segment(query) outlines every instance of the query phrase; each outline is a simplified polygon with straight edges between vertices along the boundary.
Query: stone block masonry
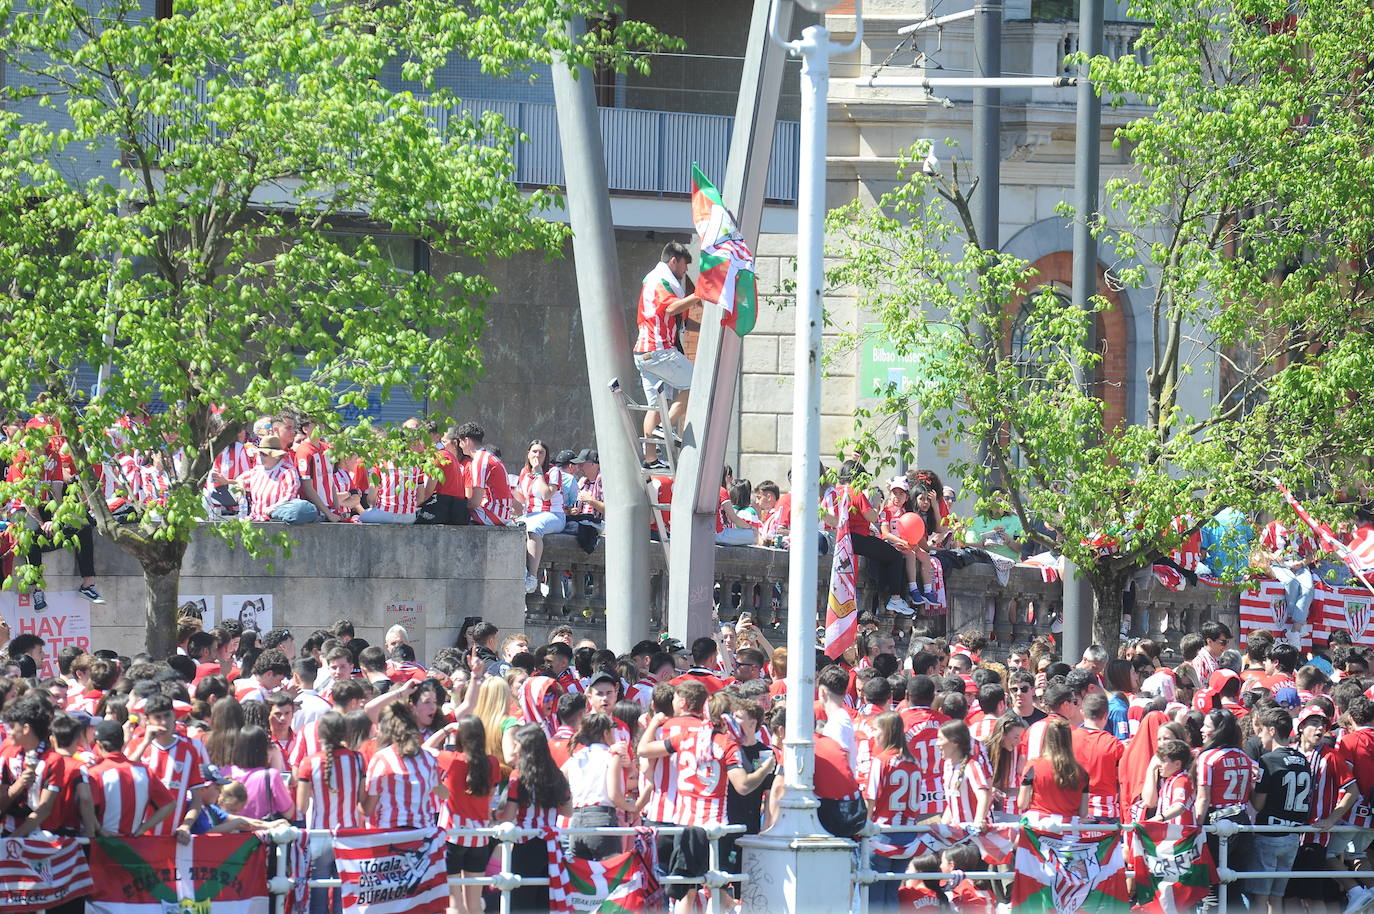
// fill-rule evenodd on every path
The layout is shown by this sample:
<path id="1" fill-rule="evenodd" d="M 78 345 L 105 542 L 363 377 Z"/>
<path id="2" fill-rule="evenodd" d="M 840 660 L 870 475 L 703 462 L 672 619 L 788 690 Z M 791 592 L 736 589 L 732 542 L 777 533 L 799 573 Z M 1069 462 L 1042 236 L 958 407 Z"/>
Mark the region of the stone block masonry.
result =
<path id="1" fill-rule="evenodd" d="M 357 635 L 380 646 L 386 626 L 405 616 L 417 618 L 412 638 L 426 663 L 438 649 L 453 644 L 463 618 L 477 615 L 495 623 L 505 633 L 524 630 L 524 536 L 520 528 L 416 527 L 330 523 L 291 528 L 292 554 L 255 559 L 206 530 L 187 549 L 179 593 L 214 597 L 222 615 L 224 595 L 272 595 L 275 626 L 290 628 L 299 646 L 309 632 L 345 617 L 354 621 Z M 144 649 L 144 582 L 137 562 L 107 541 L 96 536 L 97 585 L 108 602 L 91 607 L 92 645 L 131 655 Z M 51 552 L 44 557 L 48 591 L 76 590 L 80 582 L 74 575 L 74 557 L 65 552 Z M 270 524 L 270 534 L 289 529 L 282 525 Z M 418 613 L 405 612 L 408 603 L 424 608 Z"/>

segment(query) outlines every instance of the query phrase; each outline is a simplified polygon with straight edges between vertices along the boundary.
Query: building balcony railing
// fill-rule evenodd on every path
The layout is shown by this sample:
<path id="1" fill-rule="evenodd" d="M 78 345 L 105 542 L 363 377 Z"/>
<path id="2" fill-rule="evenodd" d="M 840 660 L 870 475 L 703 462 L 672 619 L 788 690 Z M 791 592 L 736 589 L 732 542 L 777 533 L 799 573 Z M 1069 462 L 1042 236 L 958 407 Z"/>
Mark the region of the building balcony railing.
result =
<path id="1" fill-rule="evenodd" d="M 1006 585 L 1001 585 L 991 565 L 977 564 L 947 572 L 948 613 L 930 620 L 935 632 L 952 634 L 973 628 L 990 636 L 987 658 L 1002 659 L 1012 644 L 1026 644 L 1040 635 L 1051 635 L 1062 610 L 1061 583 L 1045 583 L 1037 570 L 1013 567 Z M 526 597 L 526 630 L 533 643 L 541 643 L 556 625 L 571 624 L 577 635 L 605 643 L 604 547 L 585 554 L 569 536 L 546 536 L 543 560 L 546 584 Z M 730 621 L 747 609 L 775 647 L 784 645 L 788 606 L 788 551 L 753 547 L 715 547 L 715 598 L 720 619 Z M 1198 631 L 1203 622 L 1217 620 L 1238 631 L 1238 597 L 1235 592 L 1202 586 L 1175 593 L 1154 582 L 1139 595 L 1135 608 L 1137 621 L 1147 622 L 1151 635 L 1177 645 L 1184 634 Z M 662 550 L 656 545 L 650 551 L 652 603 L 647 609 L 650 632 L 667 630 L 668 575 Z M 823 624 L 823 607 L 830 574 L 830 557 L 820 557 L 817 594 L 807 603 L 817 607 L 817 625 Z M 881 608 L 861 561 L 858 604 L 861 611 Z"/>
<path id="2" fill-rule="evenodd" d="M 707 175 L 723 184 L 734 116 L 609 107 L 602 107 L 598 110 L 611 193 L 647 196 L 689 196 L 691 192 L 691 164 L 696 161 Z M 497 113 L 512 127 L 528 137 L 514 149 L 516 183 L 529 187 L 565 186 L 556 107 L 546 103 L 468 99 L 463 102 L 466 111 Z M 774 147 L 765 185 L 765 200 L 782 204 L 796 204 L 799 175 L 799 122 L 777 121 L 774 133 Z M 156 144 L 165 153 L 175 144 L 167 133 L 167 118 L 151 117 L 147 126 Z M 426 107 L 442 134 L 446 130 L 450 109 L 436 105 Z M 202 80 L 182 105 L 192 107 L 206 105 L 206 84 Z"/>

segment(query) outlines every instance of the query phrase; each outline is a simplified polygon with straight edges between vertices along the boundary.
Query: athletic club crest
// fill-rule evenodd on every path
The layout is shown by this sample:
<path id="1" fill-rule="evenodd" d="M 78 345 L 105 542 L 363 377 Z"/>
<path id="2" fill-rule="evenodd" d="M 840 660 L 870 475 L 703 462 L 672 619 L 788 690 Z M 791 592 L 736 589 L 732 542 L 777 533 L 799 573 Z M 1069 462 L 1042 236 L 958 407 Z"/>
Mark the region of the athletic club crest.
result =
<path id="1" fill-rule="evenodd" d="M 1346 598 L 1344 605 L 1344 614 L 1352 639 L 1358 641 L 1365 632 L 1374 614 L 1374 604 L 1367 600 Z"/>
<path id="2" fill-rule="evenodd" d="M 1103 877 L 1103 866 L 1097 852 L 1097 844 L 1074 839 L 1066 836 L 1056 837 L 1041 835 L 1040 842 L 1045 857 L 1056 861 L 1053 870 L 1055 878 L 1051 888 L 1056 909 L 1062 912 L 1080 911 L 1089 894 Z"/>

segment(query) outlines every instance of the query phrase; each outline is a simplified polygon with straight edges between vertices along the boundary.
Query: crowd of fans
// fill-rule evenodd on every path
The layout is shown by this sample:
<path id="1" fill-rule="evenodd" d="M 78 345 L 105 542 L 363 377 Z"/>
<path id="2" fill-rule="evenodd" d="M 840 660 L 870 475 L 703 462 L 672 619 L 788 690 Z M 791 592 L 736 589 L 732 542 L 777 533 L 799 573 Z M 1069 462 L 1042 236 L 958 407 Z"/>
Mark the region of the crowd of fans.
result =
<path id="1" fill-rule="evenodd" d="M 67 835 L 177 835 L 257 829 L 285 820 L 313 828 L 483 827 L 506 820 L 534 829 L 615 825 L 687 825 L 682 838 L 659 838 L 658 861 L 665 873 L 701 874 L 708 859 L 698 828 L 729 823 L 758 833 L 779 813 L 786 701 L 806 701 L 816 717 L 814 782 L 825 827 L 852 838 L 870 821 L 888 827 L 879 841 L 894 848 L 921 840 L 903 827 L 937 823 L 970 827 L 952 846 L 873 855 L 875 870 L 948 876 L 878 882 L 868 890 L 873 911 L 928 907 L 989 912 L 1006 899 L 1004 886 L 963 877 L 990 868 L 976 836 L 999 822 L 1044 821 L 1356 825 L 1366 831 L 1237 835 L 1229 839 L 1229 867 L 1243 871 L 1329 870 L 1331 879 L 1294 881 L 1261 875 L 1238 884 L 1253 908 L 1357 911 L 1373 901 L 1374 712 L 1368 655 L 1340 631 L 1310 657 L 1269 632 L 1253 632 L 1240 654 L 1226 626 L 1210 621 L 1172 650 L 1150 640 L 1131 640 L 1114 659 L 1096 645 L 1070 665 L 1046 638 L 1011 648 L 1005 663 L 982 659 L 987 639 L 971 630 L 950 641 L 917 637 L 899 654 L 894 634 L 865 613 L 857 645 L 836 663 L 819 654 L 816 695 L 788 696 L 785 655 L 745 616 L 684 648 L 667 638 L 642 642 L 621 656 L 560 627 L 542 647 L 479 619 L 467 619 L 457 643 L 420 665 L 404 629 L 393 626 L 380 645 L 367 645 L 347 619 L 298 640 L 289 630 L 245 631 L 232 621 L 206 631 L 196 618 L 180 620 L 178 654 L 166 660 L 63 648 L 53 678 L 39 678 L 47 647 L 39 636 L 0 631 L 6 662 L 0 682 L 0 833 L 18 837 L 42 829 Z M 526 876 L 546 876 L 552 854 L 598 859 L 626 850 L 628 838 L 566 837 L 555 849 L 543 833 L 514 846 L 513 870 Z M 449 837 L 448 871 L 483 876 L 491 867 L 493 840 L 457 832 Z M 548 888 L 525 886 L 515 892 L 514 910 L 547 911 Z M 453 888 L 450 908 L 459 913 L 485 910 L 480 888 Z M 314 854 L 315 876 L 335 872 L 327 845 Z M 740 848 L 725 839 L 722 866 L 738 873 Z M 680 911 L 699 903 L 695 890 L 672 886 Z M 330 891 L 317 889 L 311 909 L 331 910 Z"/>

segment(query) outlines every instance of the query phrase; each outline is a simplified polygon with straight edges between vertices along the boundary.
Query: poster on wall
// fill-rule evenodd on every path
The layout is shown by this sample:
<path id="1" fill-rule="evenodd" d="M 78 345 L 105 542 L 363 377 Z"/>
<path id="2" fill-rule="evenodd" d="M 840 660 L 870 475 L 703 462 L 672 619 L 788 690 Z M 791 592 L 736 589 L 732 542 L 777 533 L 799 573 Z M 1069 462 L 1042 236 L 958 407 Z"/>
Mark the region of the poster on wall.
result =
<path id="1" fill-rule="evenodd" d="M 273 596 L 269 594 L 228 594 L 221 597 L 221 619 L 236 619 L 245 631 L 252 630 L 264 635 L 273 628 Z"/>
<path id="2" fill-rule="evenodd" d="M 178 607 L 177 614 L 179 618 L 188 616 L 200 619 L 205 630 L 213 629 L 218 622 L 217 613 L 217 597 L 212 595 L 183 595 L 178 595 Z"/>
<path id="3" fill-rule="evenodd" d="M 42 611 L 34 611 L 30 594 L 18 594 L 11 591 L 0 593 L 0 614 L 9 624 L 12 635 L 33 634 L 44 639 L 46 660 L 39 674 L 40 679 L 59 676 L 56 657 L 63 648 L 74 645 L 84 650 L 90 651 L 91 627 L 91 603 L 74 591 L 46 591 L 47 605 Z"/>
<path id="4" fill-rule="evenodd" d="M 409 642 L 415 651 L 417 661 L 427 663 L 429 658 L 425 654 L 425 604 L 411 601 L 396 601 L 383 604 L 383 633 L 398 624 L 405 628 L 408 635 Z"/>

